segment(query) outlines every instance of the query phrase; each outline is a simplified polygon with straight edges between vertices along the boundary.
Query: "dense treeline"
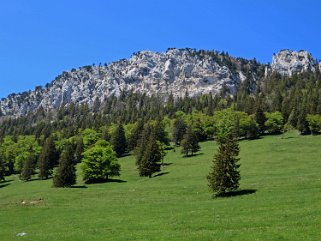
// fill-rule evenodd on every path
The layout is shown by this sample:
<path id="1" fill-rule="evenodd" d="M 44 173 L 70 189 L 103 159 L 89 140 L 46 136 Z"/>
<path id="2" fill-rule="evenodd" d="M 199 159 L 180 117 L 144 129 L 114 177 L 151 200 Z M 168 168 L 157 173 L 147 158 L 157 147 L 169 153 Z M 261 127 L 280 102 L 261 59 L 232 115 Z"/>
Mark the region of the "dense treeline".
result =
<path id="1" fill-rule="evenodd" d="M 139 175 L 151 177 L 153 173 L 160 171 L 162 160 L 165 154 L 164 150 L 172 145 L 181 147 L 182 153 L 187 156 L 196 153 L 199 149 L 198 142 L 214 138 L 227 131 L 225 126 L 232 126 L 237 138 L 255 139 L 264 134 L 278 134 L 295 127 L 303 134 L 316 134 L 321 132 L 321 76 L 318 71 L 314 73 L 306 73 L 286 78 L 276 74 L 258 82 L 254 92 L 253 81 L 244 81 L 235 95 L 231 96 L 224 88 L 219 95 L 213 96 L 209 94 L 193 97 L 187 92 L 183 98 L 174 99 L 171 93 L 164 102 L 164 96 L 149 96 L 138 93 L 122 93 L 119 97 L 111 96 L 102 104 L 97 100 L 91 109 L 86 104 L 76 105 L 72 103 L 57 110 L 48 113 L 41 109 L 24 117 L 7 119 L 3 117 L 1 121 L 0 132 L 0 180 L 3 176 L 15 173 L 19 174 L 21 179 L 27 181 L 37 172 L 40 179 L 55 177 L 57 186 L 67 186 L 72 185 L 74 178 L 74 164 L 81 162 L 85 182 L 102 181 L 120 174 L 120 167 L 117 162 L 118 158 L 130 152 L 135 154 Z M 59 170 L 69 172 L 71 176 L 67 184 L 59 179 Z M 98 174 L 93 170 L 93 166 L 100 166 L 105 172 Z M 226 115 L 232 124 L 225 125 Z M 92 163 L 98 160 L 101 163 Z"/>

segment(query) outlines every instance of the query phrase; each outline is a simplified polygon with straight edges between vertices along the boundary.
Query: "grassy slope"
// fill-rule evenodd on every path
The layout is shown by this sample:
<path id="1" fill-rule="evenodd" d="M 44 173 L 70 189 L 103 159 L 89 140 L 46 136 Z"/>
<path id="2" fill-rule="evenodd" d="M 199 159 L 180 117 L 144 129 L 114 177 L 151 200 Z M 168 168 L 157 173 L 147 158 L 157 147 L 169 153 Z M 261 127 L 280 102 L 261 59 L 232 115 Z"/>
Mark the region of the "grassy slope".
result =
<path id="1" fill-rule="evenodd" d="M 50 241 L 61 240 L 168 240 L 318 240 L 321 227 L 321 147 L 321 136 L 314 137 L 310 136 L 300 137 L 293 133 L 286 136 L 272 136 L 254 141 L 241 141 L 241 189 L 256 190 L 254 194 L 236 196 L 228 198 L 212 199 L 207 187 L 206 178 L 216 146 L 214 142 L 202 143 L 202 154 L 191 158 L 182 158 L 179 152 L 168 152 L 165 162 L 173 164 L 164 167 L 165 174 L 151 179 L 138 177 L 132 156 L 120 159 L 122 167 L 121 179 L 128 182 L 87 185 L 88 188 L 58 189 L 51 188 L 52 180 L 44 181 L 33 181 L 25 183 L 18 181 L 16 177 L 6 178 L 13 181 L 0 184 L 0 241 L 17 240 Z M 38 205 L 21 205 L 22 200 L 35 200 L 40 198 L 44 200 Z M 28 236 L 20 237 L 14 236 L 19 232 L 26 232 Z M 83 185 L 79 179 L 78 185 Z"/>

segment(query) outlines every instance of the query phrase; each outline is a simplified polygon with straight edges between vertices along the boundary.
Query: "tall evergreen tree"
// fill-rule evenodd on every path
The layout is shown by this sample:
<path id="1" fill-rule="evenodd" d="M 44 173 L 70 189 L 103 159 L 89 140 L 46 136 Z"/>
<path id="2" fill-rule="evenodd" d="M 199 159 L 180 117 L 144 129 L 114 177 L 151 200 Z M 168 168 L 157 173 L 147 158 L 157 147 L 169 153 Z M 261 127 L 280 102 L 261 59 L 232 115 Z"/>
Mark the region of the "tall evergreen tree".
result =
<path id="1" fill-rule="evenodd" d="M 116 153 L 117 157 L 120 157 L 124 155 L 127 149 L 127 142 L 124 128 L 122 124 L 119 124 L 115 131 L 114 131 L 111 142 L 113 149 Z"/>
<path id="2" fill-rule="evenodd" d="M 0 182 L 4 180 L 5 170 L 5 166 L 1 156 L 0 154 Z"/>
<path id="3" fill-rule="evenodd" d="M 164 152 L 161 147 L 160 143 L 156 140 L 155 133 L 153 133 L 148 140 L 148 143 L 141 159 L 138 167 L 140 176 L 147 176 L 151 178 L 153 174 L 160 171 L 161 165 L 161 160 L 162 160 L 164 156 Z"/>
<path id="4" fill-rule="evenodd" d="M 165 130 L 164 126 L 161 121 L 161 119 L 158 119 L 155 125 L 155 130 L 156 140 L 157 140 L 166 145 L 167 145 L 171 144 L 169 143 L 169 139 L 166 131 Z"/>
<path id="5" fill-rule="evenodd" d="M 133 130 L 129 138 L 128 145 L 129 150 L 134 150 L 137 146 L 140 138 L 144 129 L 144 123 L 143 119 L 141 119 L 137 121 L 136 125 Z"/>
<path id="6" fill-rule="evenodd" d="M 24 181 L 28 181 L 32 178 L 31 177 L 35 172 L 36 164 L 34 156 L 30 155 L 29 155 L 25 162 L 23 163 L 23 167 L 20 175 L 20 179 Z"/>
<path id="7" fill-rule="evenodd" d="M 174 120 L 173 127 L 173 141 L 176 145 L 180 145 L 180 143 L 186 131 L 186 124 L 182 117 L 179 118 Z"/>
<path id="8" fill-rule="evenodd" d="M 200 147 L 198 143 L 197 137 L 192 128 L 192 126 L 189 126 L 186 131 L 186 132 L 183 137 L 183 139 L 181 142 L 182 149 L 181 152 L 186 156 L 188 156 L 190 152 L 191 154 L 192 155 L 200 150 Z"/>
<path id="9" fill-rule="evenodd" d="M 238 164 L 239 158 L 238 159 L 239 152 L 239 148 L 237 140 L 233 134 L 227 134 L 225 137 L 220 139 L 219 144 L 220 144 L 218 152 L 214 155 L 213 166 L 211 171 L 207 177 L 210 189 L 218 195 L 220 195 L 226 192 L 237 190 L 239 186 L 240 174 L 239 170 L 240 165 Z"/>
<path id="10" fill-rule="evenodd" d="M 307 118 L 307 114 L 305 109 L 303 110 L 302 110 L 298 117 L 298 121 L 297 126 L 298 129 L 302 135 L 310 134 L 311 132 L 310 127 L 309 129 L 309 124 L 306 118 Z"/>
<path id="11" fill-rule="evenodd" d="M 39 178 L 42 179 L 48 179 L 48 178 L 52 173 L 53 169 L 58 163 L 59 158 L 59 154 L 55 147 L 54 141 L 52 137 L 48 137 L 45 141 L 42 151 L 39 157 Z"/>
<path id="12" fill-rule="evenodd" d="M 72 145 L 68 143 L 65 147 L 63 152 L 59 160 L 59 164 L 54 175 L 53 181 L 54 187 L 69 187 L 75 184 L 76 182 L 76 173 L 74 157 L 74 153 Z"/>
<path id="13" fill-rule="evenodd" d="M 76 140 L 75 145 L 75 152 L 74 154 L 76 163 L 80 163 L 83 157 L 84 147 L 84 145 L 82 137 L 78 137 Z"/>
<path id="14" fill-rule="evenodd" d="M 150 136 L 152 133 L 152 127 L 148 124 L 147 123 L 144 127 L 143 131 L 141 134 L 140 138 L 139 138 L 137 146 L 134 151 L 135 152 L 136 160 L 136 164 L 138 167 L 139 168 L 141 164 L 141 161 L 145 152 L 146 148 L 146 147 L 148 144 L 149 138 L 150 140 Z"/>
<path id="15" fill-rule="evenodd" d="M 255 120 L 258 125 L 259 131 L 262 135 L 263 134 L 266 128 L 265 125 L 265 123 L 267 119 L 264 112 L 261 108 L 257 108 L 255 114 Z"/>

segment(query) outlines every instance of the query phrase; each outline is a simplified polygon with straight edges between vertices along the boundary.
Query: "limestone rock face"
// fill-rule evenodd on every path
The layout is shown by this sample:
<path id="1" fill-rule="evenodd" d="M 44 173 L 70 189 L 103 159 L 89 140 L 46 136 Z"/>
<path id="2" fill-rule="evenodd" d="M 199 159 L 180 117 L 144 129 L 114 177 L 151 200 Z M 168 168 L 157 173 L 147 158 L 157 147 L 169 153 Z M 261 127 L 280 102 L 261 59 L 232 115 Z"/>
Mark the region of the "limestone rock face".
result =
<path id="1" fill-rule="evenodd" d="M 282 75 L 292 76 L 295 73 L 300 73 L 308 71 L 315 71 L 315 67 L 314 61 L 311 55 L 306 51 L 299 51 L 283 50 L 272 56 L 272 71 L 280 73 Z"/>
<path id="2" fill-rule="evenodd" d="M 86 66 L 76 70 L 64 72 L 53 81 L 45 88 L 39 88 L 33 91 L 26 92 L 19 94 L 13 94 L 0 101 L 0 107 L 3 115 L 10 115 L 19 116 L 24 115 L 41 107 L 47 110 L 58 108 L 62 105 L 72 102 L 79 104 L 84 103 L 93 104 L 97 98 L 101 103 L 108 97 L 112 95 L 118 96 L 122 91 L 128 92 L 129 91 L 146 93 L 149 95 L 155 94 L 168 95 L 171 93 L 176 97 L 183 96 L 187 90 L 190 96 L 211 92 L 214 94 L 219 92 L 225 86 L 231 94 L 235 92 L 240 83 L 240 73 L 233 73 L 228 67 L 220 65 L 210 56 L 200 56 L 196 54 L 195 50 L 189 49 L 170 49 L 162 53 L 157 53 L 149 51 L 144 51 L 136 53 L 128 60 L 124 59 L 109 65 L 99 66 Z"/>
<path id="3" fill-rule="evenodd" d="M 223 89 L 228 93 L 234 94 L 242 82 L 248 80 L 251 84 L 251 89 L 255 90 L 258 78 L 267 77 L 272 71 L 291 76 L 294 73 L 300 73 L 306 71 L 314 71 L 317 66 L 308 52 L 302 51 L 297 52 L 288 50 L 283 50 L 273 56 L 272 65 L 264 65 L 245 59 L 231 57 L 226 54 L 208 51 L 197 51 L 193 49 L 169 49 L 162 53 L 147 51 L 137 52 L 128 59 L 122 59 L 109 65 L 87 66 L 64 72 L 45 87 L 38 87 L 34 90 L 17 94 L 12 94 L 0 101 L 0 115 L 19 117 L 31 111 L 35 111 L 41 107 L 46 111 L 58 108 L 72 102 L 76 104 L 86 103 L 91 107 L 96 101 L 103 102 L 112 95 L 118 96 L 123 92 L 135 92 L 146 93 L 147 95 L 158 94 L 165 97 L 171 93 L 176 97 L 184 96 L 187 90 L 190 96 L 208 93 L 217 94 Z M 263 74 L 258 74 L 257 69 L 263 69 Z M 321 62 L 318 66 L 321 70 Z"/>

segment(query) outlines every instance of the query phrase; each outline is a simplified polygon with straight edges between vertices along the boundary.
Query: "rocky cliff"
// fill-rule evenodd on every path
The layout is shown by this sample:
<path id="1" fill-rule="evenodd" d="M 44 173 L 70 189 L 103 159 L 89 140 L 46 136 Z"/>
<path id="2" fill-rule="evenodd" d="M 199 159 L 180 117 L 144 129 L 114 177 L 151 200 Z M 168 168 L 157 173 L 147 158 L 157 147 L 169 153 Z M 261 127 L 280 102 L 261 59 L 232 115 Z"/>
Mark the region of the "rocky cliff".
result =
<path id="1" fill-rule="evenodd" d="M 264 69 L 268 69 L 287 75 L 304 71 L 314 71 L 313 57 L 305 51 L 296 52 L 284 50 L 273 56 L 272 66 L 263 65 L 251 60 L 231 57 L 226 54 L 213 51 L 197 51 L 193 49 L 169 49 L 165 52 L 161 53 L 146 51 L 136 53 L 129 59 L 120 60 L 109 65 L 87 66 L 64 72 L 53 81 L 45 87 L 37 87 L 35 90 L 17 94 L 12 94 L 0 101 L 0 110 L 2 115 L 13 116 L 21 116 L 42 107 L 46 110 L 54 109 L 71 102 L 78 104 L 85 103 L 91 105 L 97 100 L 103 102 L 107 97 L 129 91 L 146 93 L 150 95 L 154 94 L 167 95 L 171 93 L 175 96 L 183 96 L 187 90 L 190 96 L 207 93 L 219 93 L 223 88 L 233 95 L 243 80 L 250 80 L 254 88 L 257 81 L 264 76 Z"/>
<path id="2" fill-rule="evenodd" d="M 300 73 L 308 71 L 315 71 L 315 68 L 316 64 L 311 54 L 306 51 L 300 50 L 302 51 L 295 52 L 297 51 L 286 50 L 282 50 L 276 54 L 273 55 L 272 62 L 272 70 L 279 73 L 283 75 L 291 76 L 295 73 Z"/>

